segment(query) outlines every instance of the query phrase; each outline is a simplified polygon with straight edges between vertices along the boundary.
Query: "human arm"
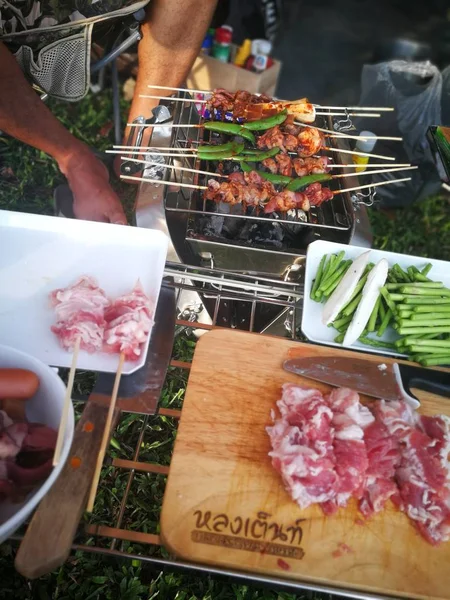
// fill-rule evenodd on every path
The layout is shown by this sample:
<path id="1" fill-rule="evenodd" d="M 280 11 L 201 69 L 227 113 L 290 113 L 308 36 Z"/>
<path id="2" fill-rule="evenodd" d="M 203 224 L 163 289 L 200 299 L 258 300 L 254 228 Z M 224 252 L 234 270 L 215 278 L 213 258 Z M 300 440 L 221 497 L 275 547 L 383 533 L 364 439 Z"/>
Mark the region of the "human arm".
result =
<path id="1" fill-rule="evenodd" d="M 137 116 L 143 115 L 147 117 L 151 116 L 151 109 L 159 104 L 158 100 L 139 98 L 140 94 L 153 95 L 170 95 L 170 92 L 148 88 L 149 84 L 178 87 L 182 86 L 200 50 L 201 45 L 211 22 L 218 0 L 152 0 L 147 7 L 146 19 L 141 28 L 142 38 L 138 47 L 139 65 L 134 97 L 129 114 L 128 122 L 132 122 Z M 124 140 L 128 139 L 129 130 L 126 128 Z"/>
<path id="2" fill-rule="evenodd" d="M 74 196 L 74 213 L 79 218 L 125 224 L 126 220 L 120 201 L 108 183 L 108 170 L 95 156 L 86 145 L 72 135 L 51 112 L 34 91 L 25 78 L 16 61 L 5 45 L 0 42 L 0 129 L 15 138 L 52 156 L 67 179 Z"/>

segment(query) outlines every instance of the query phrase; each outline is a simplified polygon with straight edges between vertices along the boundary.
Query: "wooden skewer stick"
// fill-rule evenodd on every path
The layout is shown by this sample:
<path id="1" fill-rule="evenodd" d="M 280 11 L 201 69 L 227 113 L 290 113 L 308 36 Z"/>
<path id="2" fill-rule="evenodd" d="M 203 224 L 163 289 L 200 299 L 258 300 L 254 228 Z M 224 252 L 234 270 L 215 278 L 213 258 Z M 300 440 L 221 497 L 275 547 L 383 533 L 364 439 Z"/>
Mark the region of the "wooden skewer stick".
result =
<path id="1" fill-rule="evenodd" d="M 383 159 L 386 160 L 395 160 L 395 157 L 374 154 L 372 153 L 367 153 L 355 151 L 337 149 L 335 148 L 325 147 L 324 145 L 323 149 L 328 151 L 354 155 L 370 157 Z"/>
<path id="2" fill-rule="evenodd" d="M 62 412 L 58 432 L 57 439 L 52 463 L 54 467 L 59 463 L 63 444 L 64 436 L 67 424 L 69 410 L 70 406 L 76 368 L 81 341 L 81 337 L 77 337 L 74 347 L 71 366 L 68 379 Z"/>
<path id="3" fill-rule="evenodd" d="M 331 175 L 333 179 L 350 177 L 353 176 L 361 176 L 379 174 L 399 171 L 403 171 L 415 169 L 418 169 L 418 166 L 410 166 L 408 167 L 392 168 L 376 170 L 370 171 L 346 173 L 334 175 Z"/>
<path id="4" fill-rule="evenodd" d="M 383 140 L 398 141 L 402 141 L 403 139 L 402 137 L 378 136 L 359 136 L 347 134 L 330 130 L 301 122 L 297 121 L 294 121 L 295 125 L 307 128 L 309 127 L 325 133 L 330 135 L 327 137 L 340 137 L 359 140 L 364 139 L 364 140 L 371 139 Z"/>
<path id="5" fill-rule="evenodd" d="M 354 191 L 376 187 L 390 184 L 403 182 L 412 180 L 410 176 L 406 178 L 378 182 L 370 184 L 348 188 L 342 189 L 338 191 L 333 191 L 333 195 L 341 194 L 341 193 Z"/>
<path id="6" fill-rule="evenodd" d="M 183 187 L 192 189 L 196 189 L 205 190 L 209 188 L 206 186 L 197 185 L 193 184 L 181 183 L 170 181 L 154 179 L 142 177 L 131 176 L 121 175 L 120 178 L 127 180 L 140 181 L 150 183 L 166 185 L 177 187 Z"/>
<path id="7" fill-rule="evenodd" d="M 328 106 L 322 106 L 318 104 L 313 104 L 313 106 L 318 108 L 338 110 L 344 109 L 349 110 L 366 110 L 389 111 L 394 111 L 395 109 L 391 107 L 363 107 L 359 106 L 355 107 Z M 177 87 L 166 86 L 160 85 L 149 85 L 146 87 L 153 89 L 159 89 L 173 91 L 178 91 L 191 93 L 210 94 L 210 95 L 214 93 L 212 90 L 202 90 Z M 280 100 L 280 102 L 290 103 L 294 103 L 297 101 L 286 101 Z"/>
<path id="8" fill-rule="evenodd" d="M 377 113 L 359 113 L 337 112 L 318 112 L 316 111 L 315 115 L 318 116 L 339 116 L 360 117 L 381 117 L 381 115 Z"/>
<path id="9" fill-rule="evenodd" d="M 123 352 L 120 355 L 110 403 L 102 439 L 101 445 L 97 459 L 96 467 L 94 475 L 86 509 L 87 513 L 91 513 L 93 509 L 99 481 L 101 470 L 110 436 L 113 416 L 116 404 L 125 356 Z"/>
<path id="10" fill-rule="evenodd" d="M 166 96 L 150 95 L 140 94 L 139 97 L 142 98 L 152 99 L 167 100 L 181 102 L 201 103 L 203 104 L 209 102 L 206 100 L 199 100 L 187 98 L 180 98 L 172 96 Z"/>
<path id="11" fill-rule="evenodd" d="M 159 152 L 157 148 L 151 148 L 156 155 L 164 157 L 181 158 L 197 158 L 197 149 L 192 149 L 192 153 L 171 153 L 173 152 L 165 153 Z M 359 168 L 359 166 L 355 164 L 336 164 L 332 163 L 328 166 L 332 169 L 342 169 Z M 130 151 L 122 150 L 107 150 L 104 152 L 114 154 L 135 154 L 139 150 L 145 151 L 145 148 L 138 148 Z M 373 168 L 385 167 L 386 163 L 371 163 L 364 165 L 364 169 Z M 389 167 L 394 168 L 409 167 L 413 166 L 409 163 L 390 163 Z M 131 157 L 121 157 L 125 160 L 136 160 Z M 231 157 L 225 160 L 238 160 L 238 157 Z M 156 163 L 154 164 L 164 166 L 164 163 Z M 248 156 L 248 162 L 251 162 L 251 156 Z M 296 153 L 288 153 L 292 155 Z M 187 149 L 189 152 L 191 149 Z"/>
<path id="12" fill-rule="evenodd" d="M 206 171 L 200 170 L 183 167 L 173 166 L 175 165 L 164 164 L 152 161 L 148 161 L 140 159 L 132 159 L 122 156 L 121 155 L 121 159 L 126 160 L 130 160 L 133 162 L 144 164 L 146 165 L 159 166 L 163 168 L 175 169 L 181 171 L 193 172 L 194 173 L 223 178 L 227 178 L 229 176 Z"/>
<path id="13" fill-rule="evenodd" d="M 160 150 L 178 152 L 193 151 L 191 152 L 197 151 L 197 148 L 183 147 L 168 147 L 146 146 L 141 146 L 119 145 L 113 145 L 113 149 L 136 150 L 143 150 L 147 151 L 156 150 Z"/>
<path id="14" fill-rule="evenodd" d="M 194 93 L 208 94 L 212 94 L 213 92 L 209 90 L 201 90 L 185 88 L 178 87 L 174 87 L 158 85 L 149 85 L 146 87 L 154 89 L 161 89 L 168 90 L 185 92 Z"/>
<path id="15" fill-rule="evenodd" d="M 336 110 L 342 110 L 340 109 L 351 110 L 361 110 L 366 111 L 364 110 L 370 111 L 368 110 L 385 111 L 394 111 L 395 109 L 391 107 L 369 107 L 353 106 L 349 107 L 333 106 L 327 106 L 314 104 L 313 106 L 316 108 Z"/>
<path id="16" fill-rule="evenodd" d="M 167 157 L 171 157 L 196 158 L 198 154 L 188 154 L 178 153 L 180 154 L 170 152 L 168 153 L 156 152 L 154 153 L 159 155 L 157 156 Z M 128 152 L 124 150 L 107 150 L 104 152 L 112 154 L 125 154 L 129 153 L 131 154 L 135 154 L 140 150 L 133 150 Z M 129 161 L 133 157 L 128 157 Z"/>

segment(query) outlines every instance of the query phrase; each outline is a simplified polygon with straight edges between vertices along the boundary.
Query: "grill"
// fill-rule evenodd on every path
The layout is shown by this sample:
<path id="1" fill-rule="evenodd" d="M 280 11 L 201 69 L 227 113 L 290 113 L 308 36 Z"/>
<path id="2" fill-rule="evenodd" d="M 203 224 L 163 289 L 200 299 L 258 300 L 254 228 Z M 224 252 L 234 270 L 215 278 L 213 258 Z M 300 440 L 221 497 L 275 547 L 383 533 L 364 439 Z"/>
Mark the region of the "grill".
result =
<path id="1" fill-rule="evenodd" d="M 319 238 L 368 246 L 372 243 L 365 205 L 372 197 L 341 195 L 310 213 L 304 221 L 300 212 L 281 220 L 253 214 L 233 214 L 214 211 L 201 200 L 198 192 L 179 187 L 178 183 L 199 183 L 199 177 L 187 171 L 150 167 L 145 170 L 145 176 L 170 180 L 171 186 L 143 182 L 139 189 L 136 206 L 136 224 L 141 227 L 159 229 L 169 235 L 171 242 L 165 272 L 165 285 L 174 288 L 179 309 L 175 336 L 187 330 L 198 335 L 219 325 L 299 340 L 305 254 L 309 243 Z M 129 449 L 127 458 L 107 458 L 102 474 L 103 478 L 112 472 L 125 481 L 123 494 L 118 498 L 115 494 L 112 503 L 87 525 L 82 524 L 73 549 L 118 558 L 137 559 L 158 569 L 180 569 L 194 573 L 204 573 L 288 589 L 324 592 L 357 599 L 381 598 L 364 593 L 256 574 L 251 574 L 178 560 L 162 552 L 157 524 L 152 532 L 128 528 L 130 494 L 140 477 L 152 478 L 152 489 L 162 494 L 163 480 L 171 466 L 156 464 L 141 454 L 149 419 L 163 418 L 175 427 L 182 410 L 159 407 L 157 415 L 142 417 L 135 422 L 134 447 Z M 212 218 L 221 218 L 261 228 L 285 227 L 288 233 L 277 246 L 263 236 L 258 240 L 228 238 L 223 235 L 211 235 L 205 225 Z M 203 130 L 192 128 L 175 129 L 161 127 L 153 129 L 152 144 L 156 147 L 184 147 L 203 140 Z M 175 123 L 197 123 L 198 115 L 194 104 L 185 102 L 166 103 Z M 193 157 L 168 157 L 165 164 L 207 170 L 209 166 Z M 170 366 L 188 373 L 191 364 L 173 359 Z M 162 158 L 149 152 L 148 159 L 157 162 Z M 330 118 L 322 124 L 331 130 L 333 124 Z M 356 184 L 342 179 L 342 187 Z M 129 542 L 134 544 L 134 553 L 129 553 Z"/>
<path id="2" fill-rule="evenodd" d="M 195 156 L 177 156 L 164 158 L 167 167 L 181 167 L 188 170 L 150 168 L 146 172 L 154 178 L 156 174 L 172 183 L 165 191 L 157 189 L 157 185 L 144 184 L 140 197 L 160 195 L 164 205 L 168 231 L 180 260 L 189 264 L 200 264 L 205 256 L 213 260 L 214 266 L 235 271 L 247 270 L 273 274 L 281 277 L 299 255 L 305 255 L 308 244 L 317 239 L 323 239 L 343 243 L 354 242 L 356 225 L 365 222 L 367 218 L 362 204 L 368 201 L 362 194 L 351 195 L 347 192 L 336 196 L 319 207 L 314 207 L 307 213 L 297 210 L 288 212 L 284 217 L 257 213 L 257 209 L 248 207 L 244 213 L 241 205 L 231 206 L 204 200 L 201 191 L 177 186 L 177 184 L 206 185 L 208 176 L 192 172 L 188 169 L 214 172 L 210 161 L 201 161 Z M 154 146 L 183 150 L 208 142 L 217 135 L 201 128 L 185 127 L 168 128 L 160 127 L 154 130 Z M 200 120 L 196 105 L 182 93 L 176 101 L 166 103 L 173 118 L 173 124 L 196 125 Z M 331 181 L 333 190 L 344 189 L 355 185 L 355 177 Z M 332 159 L 337 164 L 350 164 L 349 154 L 333 153 Z M 330 117 L 322 117 L 319 126 L 332 130 L 334 125 Z M 337 149 L 349 149 L 335 138 L 327 138 L 331 146 Z M 361 237 L 361 245 L 370 245 L 370 233 L 366 230 Z M 351 120 L 347 119 L 335 125 L 337 129 L 348 128 Z M 234 163 L 228 160 L 225 164 L 225 172 L 232 172 Z M 153 161 L 162 161 L 160 157 L 149 152 L 148 158 Z M 149 185 L 150 191 L 144 190 Z"/>

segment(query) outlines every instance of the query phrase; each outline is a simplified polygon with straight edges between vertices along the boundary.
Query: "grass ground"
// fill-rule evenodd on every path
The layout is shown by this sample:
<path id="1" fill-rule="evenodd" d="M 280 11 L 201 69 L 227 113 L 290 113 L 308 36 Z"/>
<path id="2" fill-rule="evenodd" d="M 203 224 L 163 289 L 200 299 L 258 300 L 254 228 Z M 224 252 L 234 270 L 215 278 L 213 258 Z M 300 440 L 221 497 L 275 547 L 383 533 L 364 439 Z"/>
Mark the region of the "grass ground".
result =
<path id="1" fill-rule="evenodd" d="M 13 570 L 15 546 L 7 543 L 0 546 L 0 599 L 79 599 L 83 600 L 100 599 L 141 600 L 159 599 L 196 600 L 291 600 L 304 598 L 325 600 L 328 596 L 316 594 L 294 595 L 252 585 L 244 585 L 209 577 L 154 571 L 138 561 L 108 559 L 92 554 L 77 552 L 60 570 L 30 583 Z M 372 209 L 370 214 L 375 236 L 373 246 L 388 250 L 450 260 L 450 207 L 448 198 L 435 197 L 390 215 Z M 45 155 L 5 137 L 0 137 L 0 208 L 44 214 L 52 214 L 52 191 L 63 179 L 52 160 Z M 52 104 L 53 111 L 75 135 L 101 150 L 112 145 L 111 122 L 112 109 L 109 94 L 105 92 L 97 96 L 90 96 L 77 105 Z M 164 491 L 165 480 L 164 476 L 139 474 L 134 478 L 122 524 L 125 528 L 158 533 L 159 509 Z M 169 465 L 176 430 L 176 420 L 156 415 L 147 419 L 139 459 Z M 127 480 L 126 473 L 107 465 L 104 469 L 93 518 L 96 523 L 110 523 L 116 517 Z M 127 414 L 119 423 L 110 448 L 110 456 L 132 459 L 144 417 Z M 178 369 L 171 369 L 162 392 L 161 404 L 165 407 L 181 408 L 187 376 Z M 195 345 L 194 339 L 184 336 L 176 340 L 173 357 L 187 361 L 191 359 Z M 79 396 L 87 395 L 93 384 L 92 374 L 78 373 L 75 392 Z M 129 553 L 159 553 L 164 551 L 128 544 L 122 549 Z"/>

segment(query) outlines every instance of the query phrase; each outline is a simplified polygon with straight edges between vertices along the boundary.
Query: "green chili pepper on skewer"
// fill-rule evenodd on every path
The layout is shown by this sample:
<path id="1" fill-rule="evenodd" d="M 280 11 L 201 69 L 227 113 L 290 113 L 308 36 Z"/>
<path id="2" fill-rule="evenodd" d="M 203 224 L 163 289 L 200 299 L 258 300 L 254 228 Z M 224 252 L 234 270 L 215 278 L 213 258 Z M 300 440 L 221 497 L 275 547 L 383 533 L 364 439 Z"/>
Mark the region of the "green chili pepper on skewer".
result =
<path id="1" fill-rule="evenodd" d="M 199 146 L 198 148 L 199 152 L 201 150 L 203 154 L 210 153 L 214 153 L 232 151 L 236 146 L 236 142 L 228 142 L 223 144 L 217 145 L 212 144 Z"/>
<path id="2" fill-rule="evenodd" d="M 276 147 L 269 150 L 246 149 L 244 148 L 241 154 L 243 160 L 254 160 L 261 161 L 275 156 L 280 153 L 280 148 Z"/>
<path id="3" fill-rule="evenodd" d="M 288 185 L 286 189 L 290 191 L 294 191 L 295 192 L 311 184 L 316 182 L 327 181 L 332 179 L 331 175 L 327 173 L 320 173 L 316 174 L 312 174 L 302 177 L 293 179 Z"/>
<path id="4" fill-rule="evenodd" d="M 221 122 L 211 122 L 206 122 L 204 126 L 206 130 L 233 135 L 240 136 L 253 144 L 256 144 L 256 139 L 253 133 L 248 129 L 238 124 L 233 123 Z"/>
<path id="5" fill-rule="evenodd" d="M 280 184 L 284 185 L 290 182 L 291 178 L 283 175 L 270 173 L 265 172 L 256 170 L 250 167 L 248 163 L 244 161 L 241 162 L 241 167 L 244 172 L 248 172 L 255 171 L 258 175 L 274 184 Z"/>
<path id="6" fill-rule="evenodd" d="M 232 142 L 230 149 L 219 151 L 211 151 L 210 146 L 206 147 L 209 148 L 205 151 L 203 147 L 199 146 L 197 156 L 202 160 L 223 160 L 230 159 L 234 156 L 239 155 L 242 151 L 244 147 L 243 143 Z"/>
<path id="7" fill-rule="evenodd" d="M 275 115 L 259 120 L 255 121 L 245 122 L 244 127 L 250 130 L 255 131 L 261 131 L 266 130 L 281 124 L 287 119 L 288 113 L 286 109 Z"/>

